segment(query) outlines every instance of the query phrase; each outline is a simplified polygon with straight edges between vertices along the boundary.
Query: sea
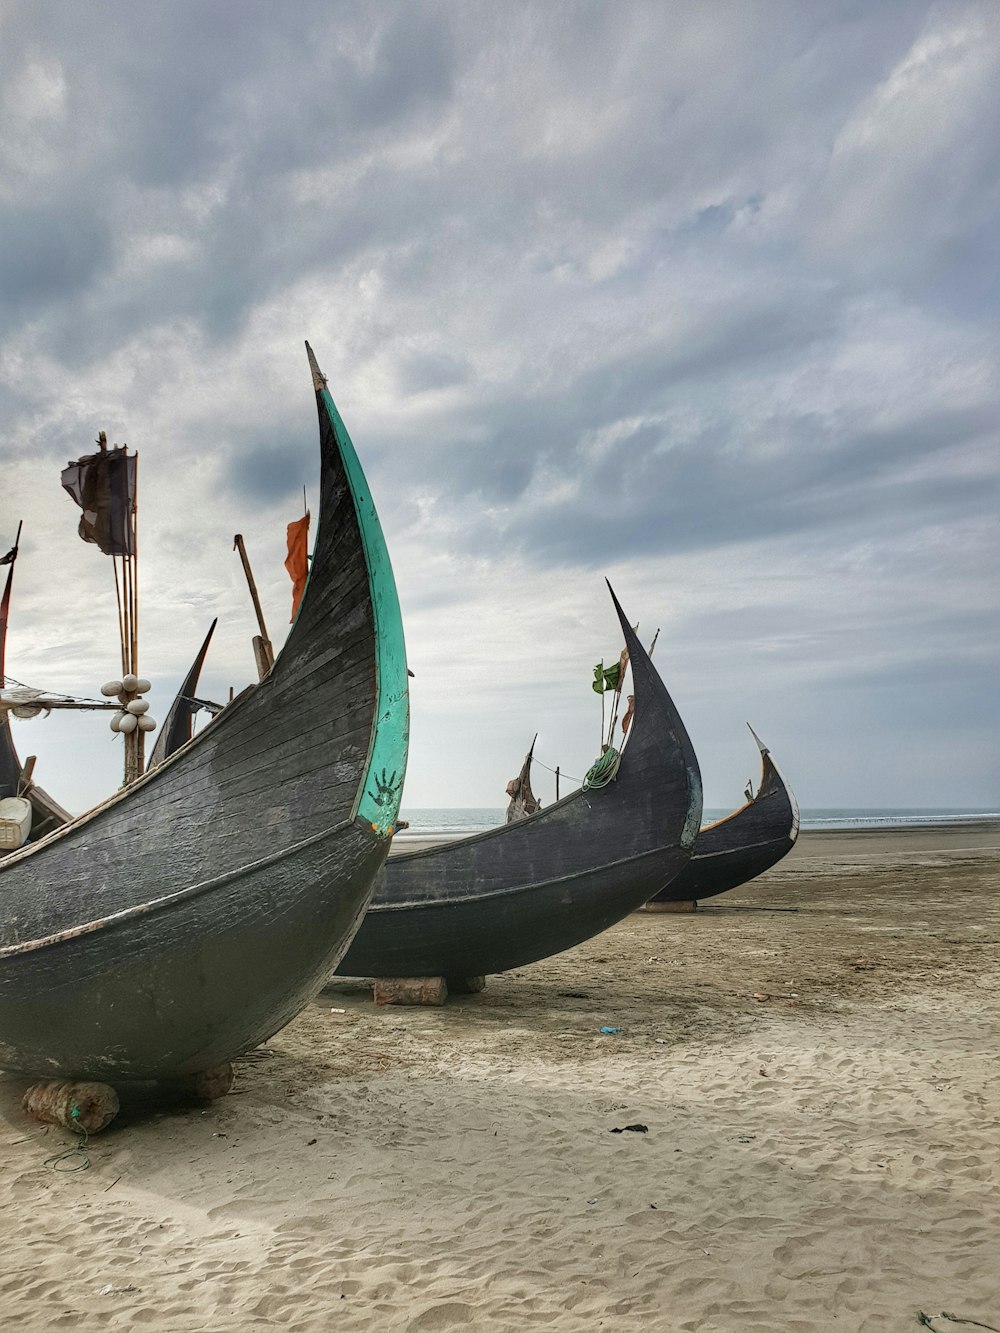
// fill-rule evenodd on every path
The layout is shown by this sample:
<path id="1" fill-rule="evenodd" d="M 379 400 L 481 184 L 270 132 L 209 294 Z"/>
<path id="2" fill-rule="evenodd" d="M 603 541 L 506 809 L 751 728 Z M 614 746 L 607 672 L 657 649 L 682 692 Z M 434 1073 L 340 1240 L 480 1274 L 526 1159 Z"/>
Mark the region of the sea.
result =
<path id="1" fill-rule="evenodd" d="M 942 808 L 913 807 L 909 808 L 805 808 L 800 811 L 800 827 L 804 830 L 844 830 L 933 825 L 937 823 L 960 823 L 1000 817 L 998 809 Z M 482 808 L 453 807 L 423 808 L 404 806 L 400 813 L 410 826 L 396 834 L 397 840 L 434 838 L 442 841 L 464 838 L 497 826 L 505 822 L 506 807 Z M 706 824 L 727 817 L 731 809 L 705 807 L 702 822 Z"/>

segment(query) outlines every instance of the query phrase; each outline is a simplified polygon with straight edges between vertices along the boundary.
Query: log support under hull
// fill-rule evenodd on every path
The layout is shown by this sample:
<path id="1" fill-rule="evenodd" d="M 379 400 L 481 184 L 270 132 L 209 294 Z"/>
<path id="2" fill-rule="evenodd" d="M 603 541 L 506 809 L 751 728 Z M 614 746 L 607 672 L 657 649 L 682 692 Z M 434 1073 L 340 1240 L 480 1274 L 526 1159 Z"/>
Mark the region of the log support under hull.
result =
<path id="1" fill-rule="evenodd" d="M 22 1110 L 41 1123 L 58 1125 L 90 1136 L 106 1128 L 118 1113 L 120 1107 L 118 1095 L 112 1087 L 101 1082 L 50 1080 L 34 1084 L 25 1091 L 22 1101 Z"/>
<path id="2" fill-rule="evenodd" d="M 448 992 L 452 994 L 477 994 L 486 988 L 486 976 L 450 976 L 445 979 Z"/>
<path id="3" fill-rule="evenodd" d="M 41 1123 L 58 1125 L 89 1137 L 105 1129 L 120 1112 L 119 1092 L 107 1083 L 89 1080 L 48 1080 L 33 1084 L 25 1090 L 22 1100 L 22 1109 L 30 1116 Z M 230 1062 L 182 1079 L 157 1081 L 154 1085 L 140 1085 L 155 1088 L 155 1097 L 171 1104 L 188 1104 L 214 1101 L 229 1094 L 235 1081 L 235 1070 Z M 129 1084 L 121 1084 L 121 1092 L 127 1097 Z M 134 1097 L 138 1085 L 132 1085 Z"/>
<path id="4" fill-rule="evenodd" d="M 667 901 L 663 902 L 651 901 L 644 905 L 640 910 L 647 913 L 692 913 L 698 910 L 698 902 L 693 900 L 682 900 L 680 901 Z"/>
<path id="5" fill-rule="evenodd" d="M 416 978 L 376 978 L 373 982 L 373 996 L 375 1004 L 379 1006 L 395 1005 L 400 1006 L 443 1006 L 447 998 L 448 988 L 444 977 L 420 977 Z"/>
<path id="6" fill-rule="evenodd" d="M 377 978 L 372 981 L 373 998 L 376 1005 L 430 1006 L 439 1007 L 445 1003 L 449 995 L 468 995 L 480 993 L 486 986 L 486 976 L 450 976 L 443 977 Z"/>

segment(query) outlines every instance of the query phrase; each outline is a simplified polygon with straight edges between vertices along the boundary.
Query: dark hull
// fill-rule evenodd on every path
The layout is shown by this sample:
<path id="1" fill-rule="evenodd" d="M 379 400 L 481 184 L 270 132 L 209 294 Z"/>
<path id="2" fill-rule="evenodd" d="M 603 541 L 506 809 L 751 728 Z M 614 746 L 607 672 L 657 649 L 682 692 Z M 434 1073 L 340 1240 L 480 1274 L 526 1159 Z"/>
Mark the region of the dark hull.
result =
<path id="1" fill-rule="evenodd" d="M 387 709 L 377 710 L 379 625 L 370 573 L 373 539 L 345 466 L 343 445 L 319 391 L 322 460 L 320 518 L 311 576 L 296 623 L 272 672 L 161 765 L 110 801 L 50 837 L 0 862 L 0 1066 L 32 1073 L 120 1080 L 173 1077 L 209 1068 L 261 1042 L 303 1006 L 345 949 L 367 904 L 389 842 L 357 815 L 370 774 L 369 758 Z"/>
<path id="2" fill-rule="evenodd" d="M 387 977 L 485 975 L 521 966 L 562 951 L 603 930 L 637 908 L 681 871 L 690 856 L 701 813 L 700 777 L 694 751 L 668 693 L 616 602 L 632 663 L 636 706 L 634 727 L 616 779 L 602 790 L 581 790 L 529 818 L 459 842 L 390 858 L 378 879 L 372 905 L 338 970 L 341 975 Z"/>
<path id="3" fill-rule="evenodd" d="M 751 880 L 781 860 L 793 847 L 797 837 L 799 820 L 797 803 L 767 751 L 762 750 L 763 771 L 759 791 L 752 801 L 725 819 L 700 829 L 691 860 L 674 881 L 651 899 L 652 903 L 695 901 L 718 895 Z"/>
<path id="4" fill-rule="evenodd" d="M 203 665 L 218 621 L 214 619 L 204 640 L 172 703 L 158 736 L 147 766 L 151 770 L 173 754 L 193 737 L 193 719 L 200 706 L 192 702 L 197 690 Z"/>
<path id="5" fill-rule="evenodd" d="M 33 840 L 68 822 L 71 816 L 46 792 L 29 781 L 22 793 L 32 806 L 32 823 L 29 838 Z M 0 799 L 18 795 L 22 786 L 22 766 L 13 741 L 9 719 L 4 711 L 0 711 Z M 4 665 L 6 636 L 14 568 L 13 562 L 8 571 L 4 592 L 0 601 L 0 686 L 4 683 Z"/>
<path id="6" fill-rule="evenodd" d="M 0 799 L 18 795 L 18 782 L 21 772 L 21 764 L 14 747 L 10 732 L 10 726 L 3 712 L 0 712 Z"/>

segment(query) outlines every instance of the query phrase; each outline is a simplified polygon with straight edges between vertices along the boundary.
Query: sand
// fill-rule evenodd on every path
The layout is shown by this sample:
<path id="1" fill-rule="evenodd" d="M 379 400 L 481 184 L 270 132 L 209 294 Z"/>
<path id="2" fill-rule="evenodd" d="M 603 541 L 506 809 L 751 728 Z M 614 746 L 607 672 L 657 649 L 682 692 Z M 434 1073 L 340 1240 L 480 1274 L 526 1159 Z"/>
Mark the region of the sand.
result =
<path id="1" fill-rule="evenodd" d="M 1000 1329 L 1000 1069 L 1000 830 L 990 823 L 977 829 L 810 835 L 768 875 L 688 916 L 638 914 L 570 953 L 489 981 L 488 990 L 436 1010 L 374 1009 L 364 991 L 333 986 L 255 1058 L 243 1062 L 234 1094 L 204 1110 L 129 1109 L 89 1146 L 90 1170 L 57 1175 L 42 1163 L 70 1142 L 69 1132 L 28 1122 L 15 1108 L 21 1080 L 3 1083 L 0 1290 L 5 1325 L 22 1329 L 295 1330 L 687 1330 L 761 1333 L 782 1330 L 906 1331 L 942 1311 Z M 969 1327 L 935 1316 L 932 1328 L 966 1333 Z"/>

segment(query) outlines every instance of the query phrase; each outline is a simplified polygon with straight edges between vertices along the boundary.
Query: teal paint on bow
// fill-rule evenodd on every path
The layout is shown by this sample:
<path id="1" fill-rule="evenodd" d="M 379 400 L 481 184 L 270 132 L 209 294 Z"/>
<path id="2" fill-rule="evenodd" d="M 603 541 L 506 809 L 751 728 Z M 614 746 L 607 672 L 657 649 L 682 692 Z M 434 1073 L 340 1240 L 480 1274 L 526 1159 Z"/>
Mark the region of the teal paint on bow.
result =
<path id="1" fill-rule="evenodd" d="M 376 705 L 365 775 L 353 813 L 384 835 L 395 826 L 399 811 L 408 753 L 409 715 L 407 666 L 402 620 L 394 575 L 379 518 L 362 468 L 349 435 L 327 387 L 319 391 L 335 432 L 353 500 L 366 558 L 375 628 L 376 676 Z"/>

